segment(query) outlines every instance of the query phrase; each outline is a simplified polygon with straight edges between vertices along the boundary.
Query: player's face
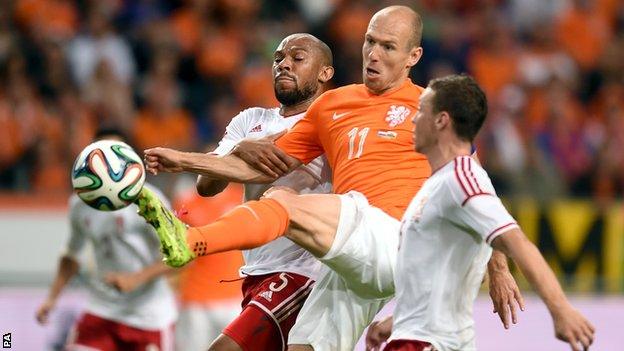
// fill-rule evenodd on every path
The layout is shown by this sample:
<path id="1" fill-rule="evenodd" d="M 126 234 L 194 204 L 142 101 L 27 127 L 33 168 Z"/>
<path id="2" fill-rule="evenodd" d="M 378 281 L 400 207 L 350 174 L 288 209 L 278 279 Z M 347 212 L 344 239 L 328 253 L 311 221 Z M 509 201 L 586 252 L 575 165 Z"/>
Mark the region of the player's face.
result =
<path id="1" fill-rule="evenodd" d="M 401 85 L 408 75 L 410 67 L 416 63 L 411 63 L 414 48 L 410 48 L 408 43 L 411 33 L 409 27 L 404 23 L 393 21 L 391 16 L 374 16 L 369 24 L 362 49 L 363 59 L 363 79 L 364 83 L 370 91 L 376 94 L 381 94 L 388 90 Z"/>
<path id="2" fill-rule="evenodd" d="M 320 87 L 318 76 L 321 64 L 318 53 L 315 51 L 313 42 L 305 37 L 289 36 L 282 41 L 274 53 L 273 72 L 274 86 L 275 96 L 280 103 L 286 106 L 290 106 L 295 105 L 314 96 Z"/>
<path id="3" fill-rule="evenodd" d="M 432 101 L 434 93 L 434 91 L 427 87 L 422 93 L 419 100 L 419 108 L 412 121 L 415 125 L 413 136 L 415 148 L 415 151 L 422 153 L 426 152 L 427 148 L 434 144 L 436 140 L 436 132 L 434 124 L 434 117 Z"/>

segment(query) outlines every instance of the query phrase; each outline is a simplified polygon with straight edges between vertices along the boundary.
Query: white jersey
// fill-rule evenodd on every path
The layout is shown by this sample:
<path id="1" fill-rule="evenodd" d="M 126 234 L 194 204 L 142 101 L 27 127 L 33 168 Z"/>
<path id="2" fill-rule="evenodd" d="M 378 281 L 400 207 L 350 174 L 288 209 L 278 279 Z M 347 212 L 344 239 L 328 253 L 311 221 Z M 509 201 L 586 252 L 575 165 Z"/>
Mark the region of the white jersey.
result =
<path id="1" fill-rule="evenodd" d="M 276 240 L 257 248 L 243 251 L 245 264 L 240 270 L 241 275 L 259 275 L 278 272 L 291 272 L 313 278 L 316 277 L 320 264 L 311 254 L 285 237 Z M 214 153 L 224 155 L 230 152 L 240 140 L 247 138 L 260 138 L 275 134 L 290 128 L 303 117 L 304 113 L 287 117 L 280 116 L 278 108 L 267 109 L 261 108 L 251 108 L 243 111 L 233 118 L 226 129 L 226 133 Z M 331 193 L 331 172 L 324 155 L 306 165 L 302 166 L 271 184 L 245 184 L 245 201 L 259 199 L 266 190 L 273 186 L 287 186 L 303 194 L 310 193 Z"/>
<path id="2" fill-rule="evenodd" d="M 165 278 L 159 277 L 129 293 L 122 293 L 103 281 L 108 272 L 136 272 L 162 260 L 159 248 L 159 241 L 154 230 L 137 213 L 138 208 L 133 204 L 120 210 L 109 212 L 96 210 L 88 206 L 74 194 L 70 198 L 70 211 L 69 215 L 71 232 L 67 247 L 68 254 L 75 257 L 85 246 L 86 242 L 91 242 L 94 252 L 96 265 L 94 275 L 88 279 L 89 297 L 86 309 L 90 313 L 134 327 L 149 330 L 159 330 L 170 326 L 177 317 L 177 309 L 174 295 Z M 154 188 L 149 187 L 163 200 L 163 195 Z"/>
<path id="3" fill-rule="evenodd" d="M 518 226 L 498 198 L 487 174 L 471 157 L 462 155 L 432 174 L 411 202 L 402 220 L 400 245 L 395 280 L 397 301 L 394 316 L 394 323 L 391 339 L 419 340 L 429 342 L 439 351 L 462 350 L 476 350 L 472 307 L 485 273 L 486 266 L 492 251 L 490 244 L 499 235 Z"/>

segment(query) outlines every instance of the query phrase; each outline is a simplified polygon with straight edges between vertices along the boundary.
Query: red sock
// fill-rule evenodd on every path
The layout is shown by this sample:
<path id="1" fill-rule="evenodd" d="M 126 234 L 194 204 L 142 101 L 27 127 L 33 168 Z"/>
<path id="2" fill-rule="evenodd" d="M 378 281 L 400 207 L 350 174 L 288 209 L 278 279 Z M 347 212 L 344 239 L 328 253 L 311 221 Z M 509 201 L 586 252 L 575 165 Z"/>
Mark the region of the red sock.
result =
<path id="1" fill-rule="evenodd" d="M 241 250 L 255 248 L 272 241 L 285 234 L 288 227 L 289 219 L 288 211 L 275 199 L 265 198 L 257 201 L 250 201 L 238 206 L 209 225 L 189 228 L 187 232 L 187 243 L 196 256 L 202 256 L 214 253 L 232 250 Z"/>

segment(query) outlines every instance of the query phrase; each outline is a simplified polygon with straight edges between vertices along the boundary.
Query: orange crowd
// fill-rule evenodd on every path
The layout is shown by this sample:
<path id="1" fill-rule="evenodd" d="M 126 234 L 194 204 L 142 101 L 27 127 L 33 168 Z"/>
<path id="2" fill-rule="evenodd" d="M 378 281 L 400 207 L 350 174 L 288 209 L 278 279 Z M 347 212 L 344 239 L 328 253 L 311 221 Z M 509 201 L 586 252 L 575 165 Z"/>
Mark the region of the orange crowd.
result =
<path id="1" fill-rule="evenodd" d="M 624 3 L 617 0 L 522 1 L 484 0 L 361 1 L 351 0 L 288 1 L 284 0 L 114 0 L 110 1 L 38 0 L 8 0 L 0 13 L 0 191 L 69 192 L 68 171 L 75 156 L 90 140 L 98 126 L 114 126 L 126 132 L 137 149 L 161 145 L 187 150 L 201 150 L 219 138 L 230 119 L 246 106 L 276 106 L 270 75 L 272 52 L 282 37 L 293 32 L 311 32 L 327 42 L 334 51 L 336 74 L 332 85 L 337 86 L 361 81 L 361 43 L 370 15 L 385 5 L 402 3 L 415 6 L 424 18 L 424 56 L 411 75 L 416 84 L 425 85 L 428 79 L 449 73 L 467 72 L 475 76 L 487 93 L 490 105 L 489 121 L 477 141 L 478 153 L 501 193 L 512 196 L 528 195 L 546 200 L 563 196 L 588 196 L 607 201 L 624 195 L 624 90 Z"/>

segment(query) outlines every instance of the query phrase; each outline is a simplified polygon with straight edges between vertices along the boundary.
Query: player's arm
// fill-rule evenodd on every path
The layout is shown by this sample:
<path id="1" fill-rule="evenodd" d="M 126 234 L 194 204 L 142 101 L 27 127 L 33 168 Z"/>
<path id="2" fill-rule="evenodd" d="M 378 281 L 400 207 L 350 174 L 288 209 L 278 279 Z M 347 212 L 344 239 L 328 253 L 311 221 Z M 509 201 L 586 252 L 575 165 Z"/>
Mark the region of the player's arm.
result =
<path id="1" fill-rule="evenodd" d="M 221 156 L 200 153 L 184 152 L 166 148 L 157 147 L 151 149 L 145 150 L 145 162 L 146 168 L 150 173 L 155 174 L 159 172 L 189 172 L 204 176 L 208 178 L 243 183 L 271 183 L 278 178 L 269 176 L 257 170 L 238 157 L 232 154 Z M 292 171 L 296 167 L 294 166 L 288 171 Z"/>
<path id="2" fill-rule="evenodd" d="M 523 297 L 515 280 L 509 269 L 506 255 L 495 248 L 487 266 L 487 270 L 489 293 L 493 303 L 493 312 L 498 314 L 505 328 L 509 329 L 509 318 L 511 314 L 511 321 L 515 324 L 518 322 L 515 304 L 523 311 L 525 307 Z M 479 165 L 481 165 L 476 149 L 475 145 L 471 146 L 471 158 Z"/>
<path id="3" fill-rule="evenodd" d="M 283 151 L 274 144 L 275 140 L 286 133 L 285 129 L 284 131 L 261 139 L 244 139 L 239 142 L 232 151 L 232 154 L 237 156 L 256 169 L 270 176 L 279 177 L 286 175 L 293 167 L 299 165 L 298 160 Z"/>
<path id="4" fill-rule="evenodd" d="M 253 109 L 243 111 L 232 119 L 226 128 L 226 132 L 215 149 L 209 153 L 222 156 L 232 153 L 244 160 L 258 170 L 262 171 L 269 176 L 277 177 L 284 174 L 270 173 L 260 168 L 252 163 L 254 157 L 259 158 L 267 156 L 257 154 L 260 147 L 251 145 L 254 142 L 250 139 L 246 139 L 251 124 L 258 123 L 253 117 Z M 229 182 L 226 180 L 212 178 L 202 175 L 197 176 L 196 189 L 201 196 L 213 196 L 223 191 L 227 186 Z M 283 133 L 266 138 L 268 142 L 273 143 L 274 139 Z"/>
<path id="5" fill-rule="evenodd" d="M 55 306 L 59 296 L 68 283 L 76 274 L 79 270 L 80 267 L 78 261 L 69 254 L 64 254 L 60 259 L 58 265 L 56 274 L 45 301 L 43 303 L 38 309 L 36 313 L 36 319 L 41 324 L 46 324 L 48 320 L 50 312 Z"/>
<path id="6" fill-rule="evenodd" d="M 570 344 L 573 350 L 578 351 L 588 348 L 593 341 L 595 328 L 582 315 L 571 306 L 554 274 L 534 244 L 529 241 L 520 229 L 515 228 L 495 238 L 492 243 L 493 247 L 503 252 L 513 260 L 545 303 L 553 319 L 556 337 Z"/>
<path id="7" fill-rule="evenodd" d="M 283 131 L 265 138 L 254 140 L 249 139 L 241 140 L 231 152 L 246 162 L 256 169 L 268 175 L 276 178 L 284 175 L 299 167 L 303 163 L 307 164 L 324 153 L 318 138 L 317 122 L 319 101 L 323 98 L 318 98 L 308 109 L 305 116 L 300 120 L 287 132 Z"/>
<path id="8" fill-rule="evenodd" d="M 257 170 L 270 177 L 278 178 L 285 175 L 290 172 L 291 168 L 296 168 L 299 164 L 296 159 L 290 156 L 273 144 L 275 140 L 286 133 L 286 130 L 276 134 L 260 139 L 245 138 L 238 141 L 230 153 L 240 158 Z M 197 179 L 196 188 L 198 192 L 201 196 L 213 196 L 219 193 L 225 189 L 229 183 L 228 181 L 210 178 L 206 176 L 199 175 Z M 232 138 L 233 133 L 229 133 L 227 137 Z"/>
<path id="9" fill-rule="evenodd" d="M 159 261 L 137 272 L 109 272 L 105 277 L 105 282 L 111 285 L 121 292 L 127 293 L 133 291 L 138 288 L 163 275 L 173 272 L 175 269 L 168 266 L 161 261 Z"/>
<path id="10" fill-rule="evenodd" d="M 243 183 L 270 183 L 277 179 L 276 175 L 270 176 L 254 168 L 238 156 L 231 154 L 221 157 L 196 153 L 186 153 L 164 148 L 153 148 L 145 151 L 146 170 L 156 175 L 159 171 L 172 172 L 178 172 L 187 171 L 212 178 Z M 274 145 L 267 145 L 271 150 L 280 149 L 284 152 L 289 163 L 287 173 L 298 167 L 303 163 L 307 163 L 324 153 L 318 137 L 315 118 L 318 114 L 315 107 L 320 98 L 308 109 L 306 116 L 296 123 L 290 131 L 276 141 Z"/>
<path id="11" fill-rule="evenodd" d="M 205 197 L 209 197 L 214 196 L 220 193 L 228 186 L 229 182 L 228 180 L 215 179 L 201 175 L 197 175 L 196 186 L 197 193 L 201 196 Z"/>
<path id="12" fill-rule="evenodd" d="M 58 264 L 56 273 L 46 299 L 37 310 L 36 315 L 37 321 L 41 324 L 47 323 L 50 313 L 54 308 L 59 297 L 64 289 L 73 277 L 79 272 L 80 266 L 79 262 L 76 257 L 84 247 L 86 243 L 86 236 L 83 232 L 81 222 L 78 216 L 77 204 L 81 201 L 75 196 L 70 198 L 69 208 L 69 215 L 70 233 L 65 252 L 60 258 Z"/>

